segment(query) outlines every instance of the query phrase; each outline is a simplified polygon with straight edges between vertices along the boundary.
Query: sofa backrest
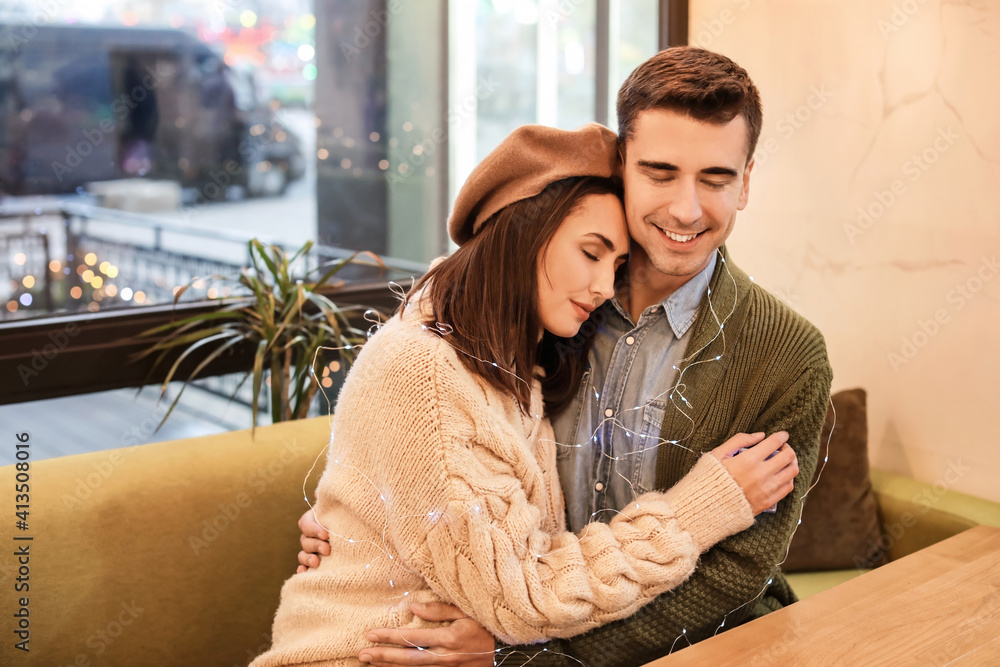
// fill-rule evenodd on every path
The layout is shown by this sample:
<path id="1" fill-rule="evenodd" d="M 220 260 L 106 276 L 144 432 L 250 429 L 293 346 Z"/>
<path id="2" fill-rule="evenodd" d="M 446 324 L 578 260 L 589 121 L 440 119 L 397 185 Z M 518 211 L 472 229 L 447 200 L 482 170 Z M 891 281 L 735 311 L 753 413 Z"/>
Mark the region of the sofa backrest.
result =
<path id="1" fill-rule="evenodd" d="M 2 521 L 0 568 L 5 588 L 0 663 L 56 666 L 216 666 L 246 665 L 252 657 L 268 647 L 271 623 L 283 581 L 294 573 L 299 546 L 297 520 L 306 507 L 302 482 L 315 461 L 306 492 L 311 500 L 326 459 L 321 455 L 330 437 L 329 419 L 319 418 L 258 428 L 254 440 L 248 430 L 29 463 L 30 506 L 27 531 L 16 530 L 12 515 Z M 15 649 L 19 595 L 27 598 L 30 654 Z M 9 595 L 21 566 L 11 545 L 29 545 L 27 590 Z M 0 484 L 12 514 L 15 466 L 0 467 Z M 15 542 L 12 534 L 34 538 Z"/>

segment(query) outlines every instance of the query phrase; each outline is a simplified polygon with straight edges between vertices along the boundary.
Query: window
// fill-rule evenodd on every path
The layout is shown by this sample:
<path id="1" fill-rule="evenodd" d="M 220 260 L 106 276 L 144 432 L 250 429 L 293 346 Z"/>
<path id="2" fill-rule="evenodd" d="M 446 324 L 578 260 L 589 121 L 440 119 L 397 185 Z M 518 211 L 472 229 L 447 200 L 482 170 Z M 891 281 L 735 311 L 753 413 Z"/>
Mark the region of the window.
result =
<path id="1" fill-rule="evenodd" d="M 450 248 L 444 225 L 451 203 L 468 172 L 508 133 L 524 122 L 571 128 L 596 120 L 614 126 L 614 92 L 630 70 L 658 48 L 660 2 L 649 0 L 381 0 L 315 3 L 310 0 L 258 0 L 250 2 L 67 0 L 32 11 L 0 10 L 0 295 L 0 335 L 20 346 L 23 359 L 9 359 L 10 370 L 32 357 L 32 336 L 43 335 L 51 316 L 77 317 L 85 331 L 71 345 L 104 346 L 112 332 L 142 330 L 138 323 L 167 318 L 179 287 L 192 284 L 180 297 L 192 309 L 207 300 L 240 294 L 218 276 L 235 276 L 247 262 L 247 241 L 255 237 L 293 251 L 309 240 L 316 243 L 311 266 L 363 249 L 377 253 L 390 268 L 386 274 L 360 268 L 344 274 L 353 282 L 373 281 L 391 307 L 390 280 L 404 285 Z M 8 390 L 1 403 L 97 390 L 90 362 L 82 352 L 72 370 L 49 373 L 45 382 Z M 126 367 L 125 353 L 102 352 L 102 390 L 139 384 L 127 371 L 106 372 L 110 366 Z M 67 378 L 48 386 L 54 374 Z"/>

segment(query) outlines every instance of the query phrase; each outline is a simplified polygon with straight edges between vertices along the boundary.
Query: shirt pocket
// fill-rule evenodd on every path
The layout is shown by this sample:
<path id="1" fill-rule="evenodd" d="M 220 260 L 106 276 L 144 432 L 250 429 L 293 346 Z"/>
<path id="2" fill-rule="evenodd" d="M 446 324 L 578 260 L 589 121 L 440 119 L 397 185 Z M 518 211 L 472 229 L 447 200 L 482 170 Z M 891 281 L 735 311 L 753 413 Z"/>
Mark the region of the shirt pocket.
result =
<path id="1" fill-rule="evenodd" d="M 661 444 L 661 432 L 664 419 L 666 404 L 666 400 L 656 400 L 645 403 L 638 441 L 633 459 L 631 479 L 633 485 L 639 493 L 644 493 L 653 489 L 655 485 L 655 478 L 656 460 L 661 446 L 673 446 L 668 443 Z"/>
<path id="2" fill-rule="evenodd" d="M 573 440 L 567 443 L 556 443 L 557 461 L 566 459 L 573 453 L 572 449 L 578 449 L 584 444 L 589 442 L 589 437 L 581 440 L 580 428 L 581 422 L 590 412 L 587 408 L 587 404 L 591 372 L 589 367 L 582 376 L 578 392 L 574 401 L 568 409 L 577 411 L 571 431 Z"/>

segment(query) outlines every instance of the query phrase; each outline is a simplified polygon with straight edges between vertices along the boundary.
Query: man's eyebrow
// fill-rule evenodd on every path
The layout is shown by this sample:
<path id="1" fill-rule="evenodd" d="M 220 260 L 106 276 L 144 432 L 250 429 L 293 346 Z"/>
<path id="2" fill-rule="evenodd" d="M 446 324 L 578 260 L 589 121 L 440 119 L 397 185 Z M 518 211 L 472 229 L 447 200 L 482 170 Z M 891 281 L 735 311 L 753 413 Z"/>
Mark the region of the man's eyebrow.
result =
<path id="1" fill-rule="evenodd" d="M 649 160 L 638 160 L 636 164 L 642 168 L 664 171 L 679 171 L 678 167 L 672 163 Z M 726 167 L 711 167 L 700 170 L 700 173 L 706 175 L 714 175 L 734 177 L 738 175 L 736 170 Z"/>
<path id="2" fill-rule="evenodd" d="M 733 177 L 737 177 L 737 171 L 733 169 L 725 167 L 711 167 L 701 170 L 701 173 L 707 175 L 717 175 Z"/>
<path id="3" fill-rule="evenodd" d="M 675 165 L 666 162 L 647 160 L 637 160 L 637 166 L 650 169 L 666 171 L 679 171 L 679 168 Z"/>
<path id="4" fill-rule="evenodd" d="M 591 232 L 583 236 L 585 237 L 593 237 L 599 240 L 608 250 L 613 252 L 615 249 L 615 245 L 608 237 L 596 232 Z M 619 256 L 619 259 L 628 259 L 628 253 L 626 252 Z"/>

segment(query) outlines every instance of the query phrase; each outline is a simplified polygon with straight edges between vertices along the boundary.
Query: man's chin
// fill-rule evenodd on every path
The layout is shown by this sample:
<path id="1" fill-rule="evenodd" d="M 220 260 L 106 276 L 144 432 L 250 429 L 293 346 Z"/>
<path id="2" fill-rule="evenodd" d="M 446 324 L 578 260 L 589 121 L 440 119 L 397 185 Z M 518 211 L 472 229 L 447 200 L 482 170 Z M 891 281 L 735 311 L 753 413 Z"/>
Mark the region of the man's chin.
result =
<path id="1" fill-rule="evenodd" d="M 687 256 L 679 257 L 673 253 L 657 253 L 657 256 L 650 257 L 652 267 L 658 272 L 665 276 L 678 277 L 693 277 L 708 265 L 710 257 L 702 255 L 697 257 Z"/>

